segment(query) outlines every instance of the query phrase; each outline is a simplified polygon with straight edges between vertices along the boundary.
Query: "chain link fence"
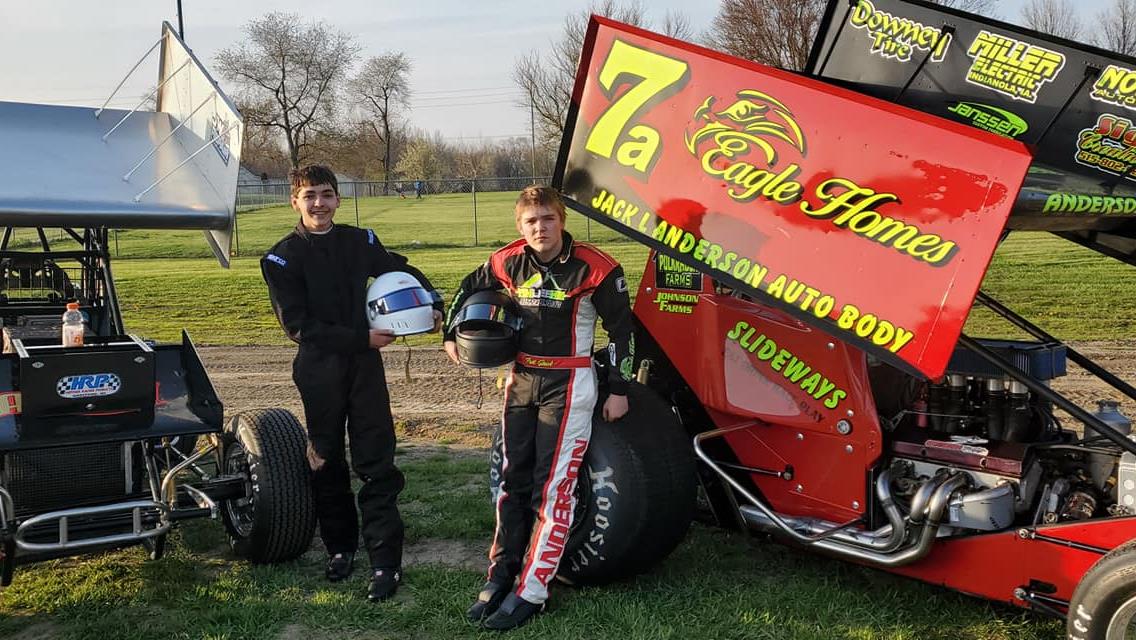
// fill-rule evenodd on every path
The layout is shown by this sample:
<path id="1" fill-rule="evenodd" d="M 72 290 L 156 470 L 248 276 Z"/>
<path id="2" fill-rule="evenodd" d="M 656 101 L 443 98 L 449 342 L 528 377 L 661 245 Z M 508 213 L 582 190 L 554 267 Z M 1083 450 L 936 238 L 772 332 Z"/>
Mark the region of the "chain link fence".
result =
<path id="1" fill-rule="evenodd" d="M 409 198 L 445 194 L 474 194 L 480 192 L 517 192 L 531 184 L 547 185 L 551 181 L 551 176 L 523 177 L 452 178 L 425 180 L 360 181 L 340 182 L 338 186 L 341 197 L 346 198 L 394 197 Z M 237 211 L 242 212 L 272 206 L 288 205 L 290 201 L 290 184 L 283 180 L 271 180 L 262 182 L 238 184 L 237 193 Z"/>
<path id="2" fill-rule="evenodd" d="M 344 223 L 376 229 L 386 246 L 396 250 L 485 246 L 499 246 L 517 238 L 513 208 L 516 196 L 524 187 L 534 184 L 549 185 L 550 176 L 525 177 L 453 178 L 418 181 L 345 181 L 338 183 L 342 200 L 336 219 Z M 261 256 L 295 224 L 296 214 L 290 210 L 290 185 L 280 180 L 238 184 L 236 225 L 233 230 L 230 256 Z M 111 230 L 110 247 L 113 256 L 123 258 L 200 258 L 213 256 L 198 231 L 134 229 L 124 230 Z M 578 239 L 593 242 L 629 242 L 627 237 L 570 209 L 566 227 Z M 36 247 L 42 241 L 34 234 L 26 233 L 12 239 L 9 248 Z M 61 229 L 51 242 L 65 242 L 64 233 Z"/>

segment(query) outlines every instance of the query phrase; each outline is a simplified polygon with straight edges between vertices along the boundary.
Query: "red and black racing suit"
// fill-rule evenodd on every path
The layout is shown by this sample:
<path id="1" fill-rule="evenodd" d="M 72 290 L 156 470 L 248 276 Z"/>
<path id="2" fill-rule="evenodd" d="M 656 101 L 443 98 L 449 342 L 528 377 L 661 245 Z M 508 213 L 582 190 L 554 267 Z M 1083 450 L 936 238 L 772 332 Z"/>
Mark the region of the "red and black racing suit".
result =
<path id="1" fill-rule="evenodd" d="M 293 377 L 304 407 L 310 444 L 311 479 L 321 537 L 329 554 L 354 552 L 358 546 L 359 524 L 345 452 L 345 430 L 349 435 L 352 468 L 363 481 L 358 493 L 364 544 L 373 568 L 395 568 L 401 565 L 404 528 L 396 502 L 405 480 L 394 461 L 395 435 L 381 353 L 369 347 L 369 328 L 365 309 L 368 277 L 399 270 L 415 276 L 425 289 L 434 289 L 426 277 L 399 254 L 387 251 L 372 230 L 336 224 L 325 234 L 311 234 L 299 223 L 293 232 L 279 241 L 260 262 L 275 313 L 289 338 L 300 345 L 293 363 Z"/>
<path id="2" fill-rule="evenodd" d="M 631 372 L 633 352 L 632 323 L 626 279 L 618 262 L 590 244 L 575 243 L 565 231 L 562 252 L 548 264 L 541 264 L 522 238 L 492 254 L 488 261 L 464 279 L 450 307 L 449 321 L 469 295 L 478 291 L 506 289 L 519 303 L 524 324 L 520 338 L 520 353 L 507 382 L 502 424 L 503 480 L 496 507 L 497 525 L 490 555 L 489 581 L 499 585 L 510 585 L 519 577 L 516 593 L 529 602 L 540 603 L 547 599 L 547 587 L 560 562 L 572 520 L 576 478 L 591 435 L 593 410 L 597 400 L 597 381 L 591 362 L 597 313 L 610 337 L 610 393 L 624 395 Z M 453 340 L 452 327 L 445 339 Z"/>

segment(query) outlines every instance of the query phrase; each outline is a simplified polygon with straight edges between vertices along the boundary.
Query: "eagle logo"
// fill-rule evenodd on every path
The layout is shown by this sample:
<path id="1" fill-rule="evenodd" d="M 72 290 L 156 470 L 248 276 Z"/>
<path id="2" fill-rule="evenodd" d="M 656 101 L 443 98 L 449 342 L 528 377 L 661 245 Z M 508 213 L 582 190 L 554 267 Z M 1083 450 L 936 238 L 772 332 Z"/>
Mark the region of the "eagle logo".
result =
<path id="1" fill-rule="evenodd" d="M 696 158 L 700 155 L 696 149 L 707 139 L 712 139 L 724 157 L 735 157 L 756 148 L 762 152 L 768 166 L 774 166 L 779 156 L 774 141 L 782 141 L 805 156 L 805 139 L 790 109 L 774 97 L 754 89 L 745 89 L 737 92 L 735 101 L 724 109 L 716 111 L 714 107 L 717 99 L 713 96 L 707 97 L 694 113 L 694 132 L 688 130 L 684 135 L 687 148 Z"/>

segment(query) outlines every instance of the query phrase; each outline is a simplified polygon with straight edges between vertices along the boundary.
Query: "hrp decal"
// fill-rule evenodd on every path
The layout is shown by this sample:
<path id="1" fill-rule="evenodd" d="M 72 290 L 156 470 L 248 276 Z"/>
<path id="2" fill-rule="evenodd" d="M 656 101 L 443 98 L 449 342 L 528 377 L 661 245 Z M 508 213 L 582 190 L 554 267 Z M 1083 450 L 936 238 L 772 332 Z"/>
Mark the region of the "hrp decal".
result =
<path id="1" fill-rule="evenodd" d="M 121 379 L 113 373 L 98 373 L 96 374 L 83 374 L 68 376 L 59 379 L 57 383 L 57 392 L 60 397 L 71 399 L 107 396 L 118 392 L 121 386 Z"/>

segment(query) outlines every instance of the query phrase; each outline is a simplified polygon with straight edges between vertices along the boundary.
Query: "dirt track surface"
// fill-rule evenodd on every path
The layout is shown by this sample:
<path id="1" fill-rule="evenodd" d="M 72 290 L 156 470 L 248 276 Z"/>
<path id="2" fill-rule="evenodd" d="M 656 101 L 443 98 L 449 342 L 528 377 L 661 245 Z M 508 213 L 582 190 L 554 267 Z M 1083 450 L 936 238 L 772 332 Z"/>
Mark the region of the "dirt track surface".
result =
<path id="1" fill-rule="evenodd" d="M 1136 421 L 1136 401 L 1126 398 L 1119 392 L 1090 375 L 1070 360 L 1068 364 L 1068 375 L 1053 380 L 1050 386 L 1092 413 L 1097 410 L 1097 400 L 1109 399 L 1121 401 L 1120 411 L 1131 420 Z M 1070 346 L 1120 378 L 1128 384 L 1136 386 L 1136 341 L 1124 341 L 1120 342 L 1071 344 Z M 1080 424 L 1068 420 L 1065 425 L 1079 432 Z"/>
<path id="2" fill-rule="evenodd" d="M 498 422 L 503 394 L 497 387 L 497 374 L 494 369 L 481 372 L 482 403 L 478 408 L 479 376 L 477 371 L 451 364 L 441 347 L 414 347 L 410 352 L 412 381 L 405 379 L 406 347 L 389 347 L 383 351 L 393 414 L 401 432 L 412 439 L 422 438 L 472 446 L 487 446 L 489 434 Z M 289 409 L 303 420 L 303 410 L 291 376 L 291 363 L 296 349 L 287 347 L 203 347 L 200 353 L 229 415 L 253 408 L 281 407 Z M 1136 341 L 1078 344 L 1074 347 L 1130 384 L 1136 385 Z M 1097 399 L 1120 399 L 1120 394 L 1091 377 L 1070 361 L 1067 375 L 1052 382 L 1052 386 L 1088 410 L 1095 411 Z M 1136 419 L 1136 403 L 1126 399 L 1122 404 L 1123 414 Z"/>
<path id="3" fill-rule="evenodd" d="M 415 347 L 409 351 L 411 380 L 405 380 L 405 364 L 408 351 L 405 347 L 387 347 L 383 352 L 392 409 L 397 426 L 404 435 L 462 444 L 487 446 L 490 432 L 499 420 L 503 395 L 496 385 L 496 370 L 486 370 L 481 375 L 482 403 L 478 409 L 479 372 L 450 363 L 440 347 Z M 295 347 L 201 347 L 200 353 L 215 388 L 224 403 L 227 417 L 249 409 L 278 407 L 290 410 L 302 420 L 303 409 L 291 376 Z"/>

